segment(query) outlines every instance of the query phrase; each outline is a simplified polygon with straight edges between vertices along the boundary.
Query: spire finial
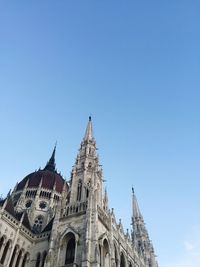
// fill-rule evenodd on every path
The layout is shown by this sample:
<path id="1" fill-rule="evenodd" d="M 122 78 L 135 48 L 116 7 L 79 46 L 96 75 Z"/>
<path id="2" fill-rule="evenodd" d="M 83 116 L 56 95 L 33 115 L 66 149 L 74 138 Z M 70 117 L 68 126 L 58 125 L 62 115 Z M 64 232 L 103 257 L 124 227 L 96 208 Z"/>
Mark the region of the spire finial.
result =
<path id="1" fill-rule="evenodd" d="M 134 194 L 134 187 L 132 185 L 132 194 Z"/>
<path id="2" fill-rule="evenodd" d="M 45 170 L 53 171 L 54 172 L 56 171 L 55 156 L 56 149 L 57 145 L 57 141 L 56 141 L 52 154 L 44 169 Z"/>
<path id="3" fill-rule="evenodd" d="M 85 134 L 84 139 L 85 140 L 87 140 L 88 141 L 93 139 L 93 135 L 92 120 L 90 115 L 89 118 L 89 119 Z"/>

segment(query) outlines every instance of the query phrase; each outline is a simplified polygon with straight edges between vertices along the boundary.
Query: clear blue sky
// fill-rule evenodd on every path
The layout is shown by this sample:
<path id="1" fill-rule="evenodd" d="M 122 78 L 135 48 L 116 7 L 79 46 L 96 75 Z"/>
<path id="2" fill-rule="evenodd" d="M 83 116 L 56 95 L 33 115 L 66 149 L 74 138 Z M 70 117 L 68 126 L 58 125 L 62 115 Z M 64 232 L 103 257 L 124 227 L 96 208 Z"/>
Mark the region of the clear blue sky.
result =
<path id="1" fill-rule="evenodd" d="M 131 186 L 134 186 L 143 215 L 157 254 L 160 267 L 200 267 L 200 214 L 199 210 L 200 196 L 200 17 L 200 2 L 196 0 L 142 1 L 136 0 L 128 1 L 96 0 L 75 1 L 69 0 L 49 1 L 8 1 L 2 0 L 0 4 L 0 158 L 1 167 L 0 190 L 4 197 L 9 189 L 14 187 L 15 183 L 34 170 L 45 165 L 51 153 L 56 139 L 58 143 L 56 159 L 58 169 L 68 178 L 87 124 L 88 116 L 92 114 L 95 134 L 103 167 L 110 204 L 115 210 L 118 219 L 121 218 L 125 229 L 130 228 L 131 206 Z"/>

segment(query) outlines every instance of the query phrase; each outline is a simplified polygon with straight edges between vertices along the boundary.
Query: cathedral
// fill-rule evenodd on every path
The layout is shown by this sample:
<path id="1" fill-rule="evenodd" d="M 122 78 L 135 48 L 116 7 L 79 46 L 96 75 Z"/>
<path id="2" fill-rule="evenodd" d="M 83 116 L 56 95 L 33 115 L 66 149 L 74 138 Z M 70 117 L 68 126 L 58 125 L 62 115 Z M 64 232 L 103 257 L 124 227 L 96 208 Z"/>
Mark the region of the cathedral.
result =
<path id="1" fill-rule="evenodd" d="M 56 169 L 55 158 L 56 146 L 51 156 L 45 167 L 29 174 L 25 178 L 18 182 L 13 190 L 9 192 L 6 198 L 0 199 L 0 267 L 158 267 L 152 243 L 149 238 L 147 230 L 133 189 L 132 190 L 132 226 L 131 233 L 124 231 L 121 221 L 117 222 L 115 217 L 114 210 L 109 208 L 108 203 L 108 197 L 103 185 L 103 177 L 102 170 L 97 153 L 96 142 L 93 133 L 91 117 L 89 117 L 88 124 L 74 165 L 71 172 L 71 176 L 67 182 Z"/>

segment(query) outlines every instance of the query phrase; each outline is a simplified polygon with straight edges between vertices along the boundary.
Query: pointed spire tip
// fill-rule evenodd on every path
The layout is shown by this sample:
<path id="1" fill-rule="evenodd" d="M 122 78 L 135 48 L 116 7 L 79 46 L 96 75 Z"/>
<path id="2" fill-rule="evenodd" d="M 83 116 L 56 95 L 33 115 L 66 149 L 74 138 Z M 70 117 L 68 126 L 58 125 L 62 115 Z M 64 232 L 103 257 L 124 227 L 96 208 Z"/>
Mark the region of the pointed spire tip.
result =
<path id="1" fill-rule="evenodd" d="M 132 192 L 134 195 L 134 187 L 132 185 Z"/>
<path id="2" fill-rule="evenodd" d="M 84 140 L 88 140 L 86 141 L 91 140 L 93 139 L 93 132 L 92 125 L 91 116 L 89 116 L 89 119 L 85 134 L 84 139 Z"/>
<path id="3" fill-rule="evenodd" d="M 57 140 L 55 145 L 51 156 L 44 169 L 45 170 L 54 171 L 55 172 L 56 171 L 55 167 L 56 169 L 55 159 L 55 155 L 57 143 Z"/>

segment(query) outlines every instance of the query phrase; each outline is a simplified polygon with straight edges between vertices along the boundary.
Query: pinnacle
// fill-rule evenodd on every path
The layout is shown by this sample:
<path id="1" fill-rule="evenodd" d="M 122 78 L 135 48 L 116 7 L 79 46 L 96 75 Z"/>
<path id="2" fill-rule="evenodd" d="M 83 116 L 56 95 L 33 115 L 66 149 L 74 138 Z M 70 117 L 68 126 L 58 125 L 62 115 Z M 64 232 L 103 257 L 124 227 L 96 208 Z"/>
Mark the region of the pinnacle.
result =
<path id="1" fill-rule="evenodd" d="M 93 139 L 93 132 L 92 121 L 91 116 L 89 116 L 89 120 L 87 126 L 84 138 L 85 141 L 88 141 Z"/>
<path id="2" fill-rule="evenodd" d="M 132 201 L 133 205 L 132 203 L 133 207 L 132 207 L 133 209 L 133 217 L 136 218 L 141 218 L 141 219 L 143 218 L 141 213 L 139 207 L 136 196 L 135 195 L 133 187 L 132 190 L 132 195 L 133 201 L 132 199 L 133 203 Z"/>

